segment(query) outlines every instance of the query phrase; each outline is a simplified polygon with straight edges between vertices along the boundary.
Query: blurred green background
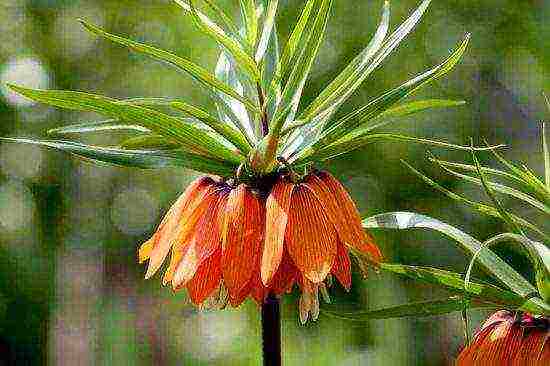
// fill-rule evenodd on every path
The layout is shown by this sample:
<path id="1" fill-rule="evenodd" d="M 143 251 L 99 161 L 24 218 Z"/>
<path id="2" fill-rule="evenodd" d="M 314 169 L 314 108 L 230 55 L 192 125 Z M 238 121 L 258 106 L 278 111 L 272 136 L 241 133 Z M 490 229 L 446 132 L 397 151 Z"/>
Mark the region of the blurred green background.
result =
<path id="1" fill-rule="evenodd" d="M 249 301 L 239 309 L 220 312 L 196 312 L 183 292 L 175 294 L 160 285 L 160 279 L 143 280 L 145 267 L 136 263 L 136 249 L 153 231 L 163 213 L 196 173 L 183 170 L 142 171 L 95 165 L 39 148 L 4 143 L 0 145 L 0 365 L 258 365 L 261 357 L 259 318 L 257 306 Z M 350 110 L 442 60 L 466 32 L 472 32 L 472 42 L 463 62 L 449 76 L 414 96 L 467 100 L 466 107 L 425 113 L 401 121 L 389 129 L 466 145 L 472 136 L 475 142 L 507 143 L 506 158 L 524 161 L 543 176 L 539 120 L 547 118 L 541 93 L 545 87 L 548 92 L 550 64 L 550 2 L 543 0 L 435 0 L 423 21 L 385 65 L 374 74 L 345 108 Z M 189 77 L 85 33 L 75 19 L 83 17 L 112 31 L 168 49 L 214 69 L 217 45 L 197 32 L 186 15 L 168 0 L 1 0 L 0 9 L 0 136 L 43 136 L 47 128 L 99 119 L 91 114 L 69 112 L 34 104 L 7 91 L 6 81 L 31 87 L 84 90 L 116 97 L 175 96 L 203 105 L 207 95 Z M 460 315 L 351 323 L 324 317 L 306 326 L 299 326 L 296 295 L 285 297 L 283 332 L 285 365 L 451 365 L 463 341 Z M 428 188 L 401 165 L 401 158 L 426 171 L 452 189 L 483 200 L 478 188 L 459 182 L 435 169 L 425 158 L 426 148 L 401 144 L 378 144 L 332 162 L 328 168 L 349 188 L 363 215 L 409 209 L 442 219 L 484 240 L 503 228 L 499 222 L 473 213 Z M 324 44 L 307 85 L 306 99 L 310 99 L 367 44 L 378 22 L 382 0 L 337 0 Z M 389 261 L 445 267 L 463 272 L 468 260 L 451 242 L 436 234 L 419 231 L 397 232 L 374 232 Z M 374 308 L 444 295 L 443 291 L 385 274 L 372 274 L 366 282 L 356 273 L 351 294 L 333 288 L 332 297 L 340 304 Z M 278 33 L 285 40 L 304 1 L 280 1 Z M 392 1 L 392 26 L 398 24 L 419 4 L 416 0 Z M 527 264 L 515 249 L 505 247 L 498 250 L 523 270 Z M 121 135 L 107 138 L 99 135 L 84 138 L 87 143 L 117 143 Z M 465 161 L 467 154 L 433 150 L 440 157 Z M 237 1 L 217 1 L 238 16 Z M 472 312 L 472 328 L 487 314 Z M 532 215 L 531 209 L 514 206 L 524 215 Z M 492 165 L 489 154 L 483 160 Z"/>

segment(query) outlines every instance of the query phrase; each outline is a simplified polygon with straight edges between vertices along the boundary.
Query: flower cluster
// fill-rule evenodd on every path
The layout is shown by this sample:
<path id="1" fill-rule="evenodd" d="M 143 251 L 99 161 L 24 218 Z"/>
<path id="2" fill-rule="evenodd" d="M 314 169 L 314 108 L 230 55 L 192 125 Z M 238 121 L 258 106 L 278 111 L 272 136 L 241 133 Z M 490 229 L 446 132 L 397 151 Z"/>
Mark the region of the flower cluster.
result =
<path id="1" fill-rule="evenodd" d="M 354 203 L 342 185 L 330 174 L 324 171 L 311 173 L 296 183 L 288 176 L 280 176 L 267 193 L 243 183 L 236 184 L 202 176 L 193 182 L 172 206 L 151 238 L 140 247 L 139 261 L 149 260 L 146 278 L 156 273 L 171 251 L 171 258 L 163 279 L 164 284 L 171 284 L 174 290 L 186 288 L 192 301 L 197 305 L 214 304 L 222 307 L 229 303 L 236 308 L 249 296 L 261 304 L 269 294 L 281 295 L 291 290 L 296 283 L 301 288 L 300 317 L 304 323 L 310 315 L 315 319 L 319 312 L 318 292 L 325 293 L 332 274 L 348 291 L 351 285 L 349 249 L 362 253 L 377 264 L 381 259 L 381 254 L 371 237 L 362 230 L 360 218 Z"/>

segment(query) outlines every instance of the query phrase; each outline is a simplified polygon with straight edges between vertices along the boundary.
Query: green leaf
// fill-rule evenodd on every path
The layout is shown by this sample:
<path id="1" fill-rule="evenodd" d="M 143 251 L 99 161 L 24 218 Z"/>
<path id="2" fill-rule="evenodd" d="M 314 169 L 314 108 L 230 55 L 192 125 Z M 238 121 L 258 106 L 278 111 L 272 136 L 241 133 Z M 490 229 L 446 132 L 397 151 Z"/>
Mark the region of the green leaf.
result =
<path id="1" fill-rule="evenodd" d="M 325 32 L 328 21 L 330 11 L 332 7 L 332 0 L 322 0 L 315 21 L 306 36 L 305 46 L 302 50 L 298 58 L 295 63 L 288 80 L 283 90 L 281 103 L 279 107 L 279 111 L 284 110 L 290 105 L 292 106 L 291 112 L 288 117 L 289 121 L 293 119 L 298 107 L 302 94 L 304 86 L 314 61 L 324 37 Z"/>
<path id="2" fill-rule="evenodd" d="M 438 316 L 462 310 L 466 308 L 473 308 L 490 307 L 485 303 L 472 303 L 458 296 L 453 296 L 443 299 L 432 300 L 413 302 L 401 305 L 388 307 L 382 309 L 365 311 L 345 312 L 339 311 L 334 305 L 328 309 L 326 307 L 322 309 L 322 313 L 339 319 L 363 322 L 373 319 L 386 319 L 408 317 L 415 317 Z"/>
<path id="3" fill-rule="evenodd" d="M 279 64 L 278 64 L 272 84 L 278 84 L 286 73 L 292 59 L 293 59 L 302 38 L 306 25 L 308 24 L 313 7 L 316 4 L 317 0 L 308 0 L 302 11 L 300 16 L 284 48 Z"/>
<path id="4" fill-rule="evenodd" d="M 550 151 L 549 144 L 547 140 L 546 123 L 542 121 L 542 130 L 543 152 L 544 159 L 545 173 L 545 179 L 546 187 L 550 192 Z"/>
<path id="5" fill-rule="evenodd" d="M 127 139 L 120 144 L 120 148 L 130 150 L 172 150 L 181 147 L 179 144 L 163 136 L 159 135 L 144 135 Z"/>
<path id="6" fill-rule="evenodd" d="M 143 132 L 150 132 L 149 129 L 139 125 L 123 124 L 118 121 L 118 119 L 107 119 L 109 120 L 100 121 L 88 122 L 61 127 L 51 129 L 47 131 L 48 134 L 53 135 L 58 135 L 95 132 L 105 131 L 120 130 L 127 130 Z"/>
<path id="7" fill-rule="evenodd" d="M 457 273 L 429 267 L 421 267 L 396 264 L 381 263 L 380 269 L 405 276 L 414 280 L 432 284 L 444 287 L 458 294 L 463 294 L 479 300 L 490 302 L 506 308 L 510 310 L 519 310 L 528 312 L 539 315 L 550 315 L 550 306 L 546 304 L 539 298 L 534 298 L 526 299 L 511 292 L 489 284 L 479 283 L 471 283 L 466 289 L 461 275 Z"/>
<path id="8" fill-rule="evenodd" d="M 439 232 L 454 240 L 462 250 L 473 256 L 482 246 L 481 242 L 457 228 L 433 218 L 420 214 L 409 212 L 392 212 L 373 216 L 363 220 L 363 227 L 366 229 L 378 228 L 389 229 L 397 229 L 401 230 L 417 228 L 434 230 Z M 479 254 L 479 262 L 484 270 L 494 276 L 513 291 L 522 297 L 526 297 L 536 292 L 536 288 L 499 257 L 491 251 L 487 249 Z"/>
<path id="9" fill-rule="evenodd" d="M 256 63 L 260 63 L 263 59 L 266 52 L 268 48 L 268 46 L 274 26 L 275 18 L 277 10 L 278 4 L 278 0 L 269 0 L 268 4 L 265 18 L 261 35 L 256 52 L 255 58 Z"/>
<path id="10" fill-rule="evenodd" d="M 229 125 L 213 117 L 206 111 L 183 102 L 174 102 L 171 106 L 186 113 L 194 117 L 207 125 L 240 150 L 245 155 L 250 152 L 251 148 L 244 135 Z"/>
<path id="11" fill-rule="evenodd" d="M 463 101 L 447 100 L 437 99 L 427 99 L 425 100 L 413 101 L 390 108 L 375 118 L 366 122 L 366 123 L 352 132 L 352 134 L 356 135 L 372 131 L 373 130 L 384 126 L 392 122 L 392 119 L 401 118 L 425 111 L 430 109 L 439 108 L 446 108 L 462 106 L 467 102 Z"/>
<path id="12" fill-rule="evenodd" d="M 174 66 L 179 69 L 184 71 L 203 84 L 208 87 L 219 91 L 245 104 L 251 111 L 258 111 L 258 107 L 252 102 L 238 93 L 229 86 L 218 79 L 208 71 L 202 67 L 188 60 L 165 51 L 148 45 L 127 39 L 104 31 L 98 27 L 83 20 L 79 20 L 86 29 L 92 33 L 128 47 L 136 52 L 144 54 Z"/>
<path id="13" fill-rule="evenodd" d="M 470 206 L 480 213 L 503 220 L 502 216 L 498 209 L 475 201 L 470 200 L 465 197 L 451 191 L 447 189 L 420 172 L 404 161 L 402 161 L 411 171 L 429 185 L 444 194 L 448 197 L 461 203 Z M 547 240 L 549 239 L 547 235 L 537 227 L 528 221 L 516 215 L 510 214 L 509 216 L 518 224 L 523 227 L 527 228 L 531 230 Z"/>
<path id="14" fill-rule="evenodd" d="M 202 0 L 205 4 L 213 10 L 222 21 L 226 27 L 231 33 L 232 36 L 240 39 L 239 30 L 231 19 L 223 9 L 216 5 L 213 1 L 209 0 Z"/>
<path id="15" fill-rule="evenodd" d="M 398 102 L 415 91 L 449 72 L 458 62 L 464 53 L 469 42 L 470 36 L 468 33 L 461 43 L 453 53 L 443 62 L 437 66 L 410 80 L 398 87 L 384 94 L 368 104 L 357 110 L 346 115 L 323 133 L 310 147 L 306 152 L 301 152 L 299 156 L 302 160 L 321 148 L 330 144 L 369 120 L 379 115 L 393 106 Z"/>
<path id="16" fill-rule="evenodd" d="M 239 43 L 230 37 L 217 25 L 208 18 L 199 13 L 194 6 L 193 1 L 189 1 L 189 5 L 180 0 L 175 0 L 180 6 L 185 7 L 186 4 L 190 12 L 194 21 L 198 28 L 222 45 L 234 58 L 238 65 L 250 75 L 254 81 L 258 81 L 260 78 L 260 72 L 257 65 L 252 57 L 247 54 Z"/>
<path id="17" fill-rule="evenodd" d="M 338 106 L 342 104 L 362 83 L 372 70 L 369 66 L 371 61 L 382 45 L 388 31 L 390 18 L 390 5 L 389 1 L 385 1 L 382 11 L 381 19 L 375 34 L 370 42 L 365 49 L 360 52 L 354 59 L 314 100 L 300 115 L 299 119 L 309 120 L 316 116 L 328 108 L 337 109 L 332 104 L 337 101 Z"/>
<path id="18" fill-rule="evenodd" d="M 254 0 L 240 0 L 241 13 L 244 21 L 246 32 L 247 39 L 250 47 L 254 48 L 256 44 L 258 32 L 258 22 L 256 6 Z"/>
<path id="19" fill-rule="evenodd" d="M 525 202 L 545 213 L 550 214 L 550 207 L 539 201 L 528 194 L 514 188 L 498 183 L 490 181 L 487 181 L 487 185 L 493 190 L 507 195 Z M 445 171 L 461 179 L 478 185 L 483 187 L 482 181 L 478 178 L 473 177 L 465 174 L 460 173 L 443 164 L 448 162 L 443 162 L 440 160 L 433 158 L 429 160 L 436 162 Z M 480 167 L 481 171 L 485 174 L 487 174 L 486 168 Z M 475 170 L 474 166 L 471 167 Z"/>
<path id="20" fill-rule="evenodd" d="M 443 142 L 434 140 L 419 138 L 411 136 L 387 133 L 371 134 L 367 133 L 364 135 L 353 136 L 356 134 L 350 134 L 330 145 L 314 153 L 309 154 L 307 161 L 305 159 L 295 160 L 294 163 L 298 164 L 302 164 L 308 161 L 319 161 L 331 159 L 351 151 L 365 146 L 371 143 L 382 141 L 389 141 L 415 143 L 425 145 L 454 150 L 470 151 L 470 147 Z M 475 149 L 482 151 L 494 149 L 502 147 L 503 145 L 484 147 Z"/>
<path id="21" fill-rule="evenodd" d="M 198 128 L 181 120 L 154 110 L 126 103 L 110 98 L 87 93 L 71 91 L 39 90 L 28 89 L 13 85 L 8 85 L 11 89 L 20 94 L 35 101 L 67 109 L 88 111 L 95 112 L 131 125 L 139 124 L 160 135 L 171 138 L 189 150 L 221 160 L 239 163 L 244 159 L 242 158 Z"/>
<path id="22" fill-rule="evenodd" d="M 252 120 L 245 106 L 240 102 L 226 96 L 225 94 L 216 92 L 214 98 L 219 118 L 226 123 L 234 126 L 239 129 L 251 144 L 259 140 L 256 136 Z M 216 77 L 223 81 L 243 95 L 245 92 L 245 84 L 240 72 L 237 68 L 233 59 L 226 51 L 222 50 L 218 59 L 215 71 Z"/>
<path id="23" fill-rule="evenodd" d="M 0 138 L 1 141 L 29 144 L 37 145 L 55 149 L 75 155 L 81 158 L 93 160 L 93 162 L 128 167 L 147 169 L 155 169 L 169 167 L 180 167 L 199 171 L 205 173 L 226 176 L 231 175 L 235 168 L 235 164 L 211 159 L 200 155 L 181 151 L 162 152 L 154 151 L 129 150 L 114 148 L 91 146 L 69 141 L 36 140 L 23 138 Z"/>

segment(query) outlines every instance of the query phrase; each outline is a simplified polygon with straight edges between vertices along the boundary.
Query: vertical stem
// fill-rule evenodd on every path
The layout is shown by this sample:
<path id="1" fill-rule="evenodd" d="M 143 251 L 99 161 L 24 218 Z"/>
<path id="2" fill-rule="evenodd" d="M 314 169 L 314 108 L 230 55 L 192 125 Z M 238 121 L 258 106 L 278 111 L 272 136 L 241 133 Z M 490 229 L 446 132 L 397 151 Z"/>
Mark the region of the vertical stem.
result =
<path id="1" fill-rule="evenodd" d="M 270 294 L 262 306 L 262 329 L 263 351 L 263 366 L 281 366 L 281 330 L 280 307 L 280 300 L 274 295 Z"/>

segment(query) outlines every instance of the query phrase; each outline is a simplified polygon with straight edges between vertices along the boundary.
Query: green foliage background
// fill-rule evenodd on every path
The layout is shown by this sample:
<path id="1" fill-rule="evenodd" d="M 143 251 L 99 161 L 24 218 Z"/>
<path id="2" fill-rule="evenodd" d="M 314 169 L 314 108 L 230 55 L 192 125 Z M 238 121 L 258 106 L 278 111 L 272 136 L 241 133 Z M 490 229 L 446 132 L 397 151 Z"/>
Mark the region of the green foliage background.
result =
<path id="1" fill-rule="evenodd" d="M 136 248 L 154 229 L 165 210 L 195 175 L 185 170 L 142 171 L 99 166 L 31 146 L 1 144 L 0 149 L 0 364 L 205 365 L 257 365 L 261 357 L 257 306 L 250 302 L 238 310 L 201 314 L 191 307 L 184 293 L 175 294 L 160 285 L 159 279 L 143 281 L 144 267 L 136 263 Z M 548 49 L 550 4 L 542 0 L 510 0 L 460 1 L 434 0 L 424 20 L 385 65 L 367 81 L 345 109 L 351 110 L 441 60 L 466 32 L 472 32 L 472 41 L 463 62 L 447 77 L 414 96 L 466 100 L 467 106 L 418 114 L 393 125 L 391 130 L 463 144 L 473 141 L 509 144 L 504 156 L 513 161 L 523 161 L 543 176 L 539 120 L 547 117 L 541 92 L 549 86 L 550 57 Z M 81 17 L 114 32 L 169 49 L 213 69 L 218 51 L 213 41 L 199 34 L 183 11 L 167 0 L 129 1 L 3 0 L 0 6 L 0 82 L 19 82 L 28 86 L 91 91 L 116 97 L 176 96 L 203 106 L 206 94 L 189 77 L 86 33 L 75 19 Z M 319 322 L 299 326 L 295 295 L 285 298 L 283 332 L 286 365 L 450 365 L 462 342 L 460 315 L 351 323 L 321 316 Z M 400 210 L 416 211 L 444 220 L 483 240 L 502 229 L 501 224 L 457 205 L 420 182 L 398 160 L 403 159 L 427 171 L 446 186 L 480 199 L 485 198 L 476 187 L 461 183 L 434 168 L 425 157 L 425 147 L 400 144 L 377 144 L 330 163 L 330 168 L 349 188 L 363 215 Z M 368 42 L 376 27 L 382 1 L 338 0 L 335 4 L 326 39 L 304 93 L 310 99 Z M 400 263 L 438 266 L 464 272 L 468 260 L 449 241 L 431 232 L 374 232 L 388 259 Z M 373 274 L 364 282 L 357 272 L 350 295 L 335 287 L 331 292 L 337 304 L 373 309 L 442 295 L 443 291 L 384 274 Z M 0 102 L 0 135 L 41 137 L 48 128 L 91 120 L 97 116 L 23 104 L 1 86 Z M 285 39 L 299 12 L 302 1 L 281 1 L 277 27 L 281 39 Z M 392 1 L 392 23 L 393 27 L 415 8 L 417 0 Z M 528 263 L 515 248 L 503 247 L 496 250 L 524 271 Z M 450 160 L 469 160 L 469 154 L 432 150 L 437 155 Z M 238 16 L 237 1 L 218 1 Z M 106 140 L 100 135 L 86 137 L 87 144 Z M 473 312 L 472 327 L 486 314 Z M 120 134 L 107 141 L 115 144 L 124 136 Z M 521 214 L 530 215 L 530 209 L 519 207 Z"/>

